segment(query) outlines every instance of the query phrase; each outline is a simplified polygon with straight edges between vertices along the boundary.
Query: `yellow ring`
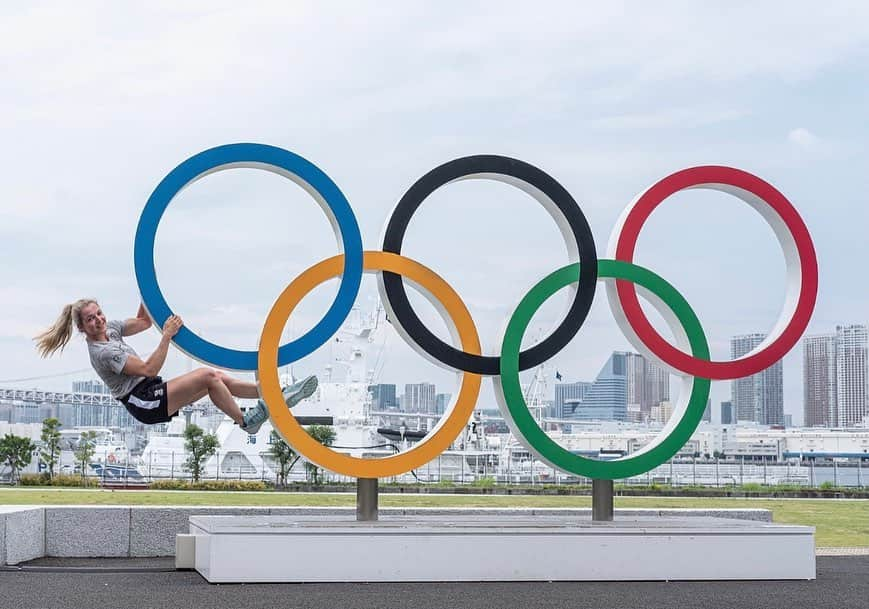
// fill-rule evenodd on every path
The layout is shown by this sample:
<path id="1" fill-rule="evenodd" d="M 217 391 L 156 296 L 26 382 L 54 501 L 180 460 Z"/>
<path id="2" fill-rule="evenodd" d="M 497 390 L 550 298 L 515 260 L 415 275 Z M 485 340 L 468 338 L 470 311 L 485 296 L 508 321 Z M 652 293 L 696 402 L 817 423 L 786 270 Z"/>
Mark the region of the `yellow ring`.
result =
<path id="1" fill-rule="evenodd" d="M 336 473 L 359 478 L 384 478 L 408 472 L 431 461 L 449 447 L 463 429 L 472 414 L 481 386 L 481 375 L 464 372 L 458 396 L 454 406 L 431 434 L 407 451 L 380 459 L 362 459 L 334 451 L 314 440 L 298 422 L 284 403 L 278 373 L 278 350 L 282 331 L 291 313 L 302 299 L 313 289 L 329 279 L 340 276 L 343 270 L 343 254 L 326 259 L 306 270 L 284 289 L 268 314 L 260 341 L 257 373 L 263 399 L 268 406 L 273 426 L 289 445 L 310 461 Z M 442 278 L 426 267 L 401 255 L 378 251 L 365 251 L 363 265 L 365 272 L 386 271 L 397 273 L 423 288 L 441 303 L 455 324 L 463 351 L 477 355 L 482 354 L 478 333 L 468 310 L 458 295 Z"/>

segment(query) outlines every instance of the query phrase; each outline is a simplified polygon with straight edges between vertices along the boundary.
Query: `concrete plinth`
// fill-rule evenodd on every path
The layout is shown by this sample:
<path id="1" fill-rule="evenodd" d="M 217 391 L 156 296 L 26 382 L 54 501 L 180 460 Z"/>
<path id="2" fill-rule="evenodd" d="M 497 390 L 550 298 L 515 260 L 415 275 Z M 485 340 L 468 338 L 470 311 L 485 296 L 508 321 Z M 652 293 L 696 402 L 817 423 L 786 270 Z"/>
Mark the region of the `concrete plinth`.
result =
<path id="1" fill-rule="evenodd" d="M 359 522 L 348 517 L 298 516 L 190 516 L 190 533 L 195 535 L 195 569 L 210 582 L 347 582 L 470 581 L 746 580 L 815 579 L 814 528 L 718 518 L 638 517 L 601 522 L 554 516 L 517 517 L 505 516 L 390 516 L 375 522 Z"/>

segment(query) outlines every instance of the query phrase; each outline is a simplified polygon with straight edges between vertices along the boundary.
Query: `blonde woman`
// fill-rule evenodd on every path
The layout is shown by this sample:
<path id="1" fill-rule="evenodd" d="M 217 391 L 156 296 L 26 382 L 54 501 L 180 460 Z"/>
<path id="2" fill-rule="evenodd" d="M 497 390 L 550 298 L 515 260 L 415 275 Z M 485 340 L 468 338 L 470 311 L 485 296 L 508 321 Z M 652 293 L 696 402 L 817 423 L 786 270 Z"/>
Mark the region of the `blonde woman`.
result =
<path id="1" fill-rule="evenodd" d="M 124 320 L 107 320 L 98 303 L 92 299 L 81 299 L 64 307 L 62 313 L 53 325 L 34 339 L 42 357 L 47 357 L 64 348 L 72 336 L 74 327 L 84 334 L 87 342 L 91 365 L 109 389 L 113 397 L 121 402 L 134 418 L 145 424 L 165 423 L 177 415 L 180 408 L 208 395 L 212 402 L 249 434 L 255 434 L 268 418 L 268 411 L 265 403 L 258 399 L 257 406 L 242 413 L 234 398 L 259 398 L 256 384 L 236 379 L 222 372 L 207 368 L 201 368 L 164 382 L 158 374 L 165 361 L 171 340 L 182 326 L 182 319 L 175 314 L 166 320 L 158 347 L 147 359 L 142 359 L 122 338 L 143 332 L 153 325 L 142 304 L 135 317 Z M 312 394 L 317 386 L 317 377 L 310 376 L 284 389 L 284 397 L 289 408 Z"/>

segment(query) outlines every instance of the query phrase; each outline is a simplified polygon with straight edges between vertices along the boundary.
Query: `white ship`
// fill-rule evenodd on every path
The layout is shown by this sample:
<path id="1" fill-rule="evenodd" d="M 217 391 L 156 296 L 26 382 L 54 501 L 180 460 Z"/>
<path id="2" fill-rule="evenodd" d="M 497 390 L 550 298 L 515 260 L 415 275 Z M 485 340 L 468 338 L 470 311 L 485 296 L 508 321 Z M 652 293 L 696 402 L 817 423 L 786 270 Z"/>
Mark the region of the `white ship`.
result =
<path id="1" fill-rule="evenodd" d="M 128 448 L 123 438 L 116 429 L 105 427 L 75 427 L 68 429 L 59 429 L 60 441 L 59 445 L 61 450 L 58 461 L 59 471 L 63 473 L 73 473 L 76 466 L 75 452 L 78 448 L 83 433 L 93 432 L 94 436 L 93 443 L 93 453 L 90 463 L 119 465 L 127 463 L 129 455 Z"/>

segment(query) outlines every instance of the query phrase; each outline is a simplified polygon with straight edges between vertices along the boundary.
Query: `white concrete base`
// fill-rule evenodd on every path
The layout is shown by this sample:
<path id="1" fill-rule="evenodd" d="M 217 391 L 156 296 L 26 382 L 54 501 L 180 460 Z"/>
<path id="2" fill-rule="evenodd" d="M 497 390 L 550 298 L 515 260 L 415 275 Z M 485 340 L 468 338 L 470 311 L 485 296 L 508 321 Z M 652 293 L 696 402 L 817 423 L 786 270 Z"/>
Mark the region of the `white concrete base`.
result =
<path id="1" fill-rule="evenodd" d="M 180 570 L 183 569 L 195 569 L 195 536 L 188 534 L 178 534 L 176 537 L 175 560 L 175 568 Z"/>
<path id="2" fill-rule="evenodd" d="M 378 522 L 357 522 L 350 517 L 298 516 L 190 516 L 190 533 L 195 535 L 195 569 L 210 582 L 346 582 L 471 581 L 748 580 L 815 579 L 814 528 L 717 518 L 620 518 L 607 524 L 562 517 L 420 516 L 382 517 Z"/>

